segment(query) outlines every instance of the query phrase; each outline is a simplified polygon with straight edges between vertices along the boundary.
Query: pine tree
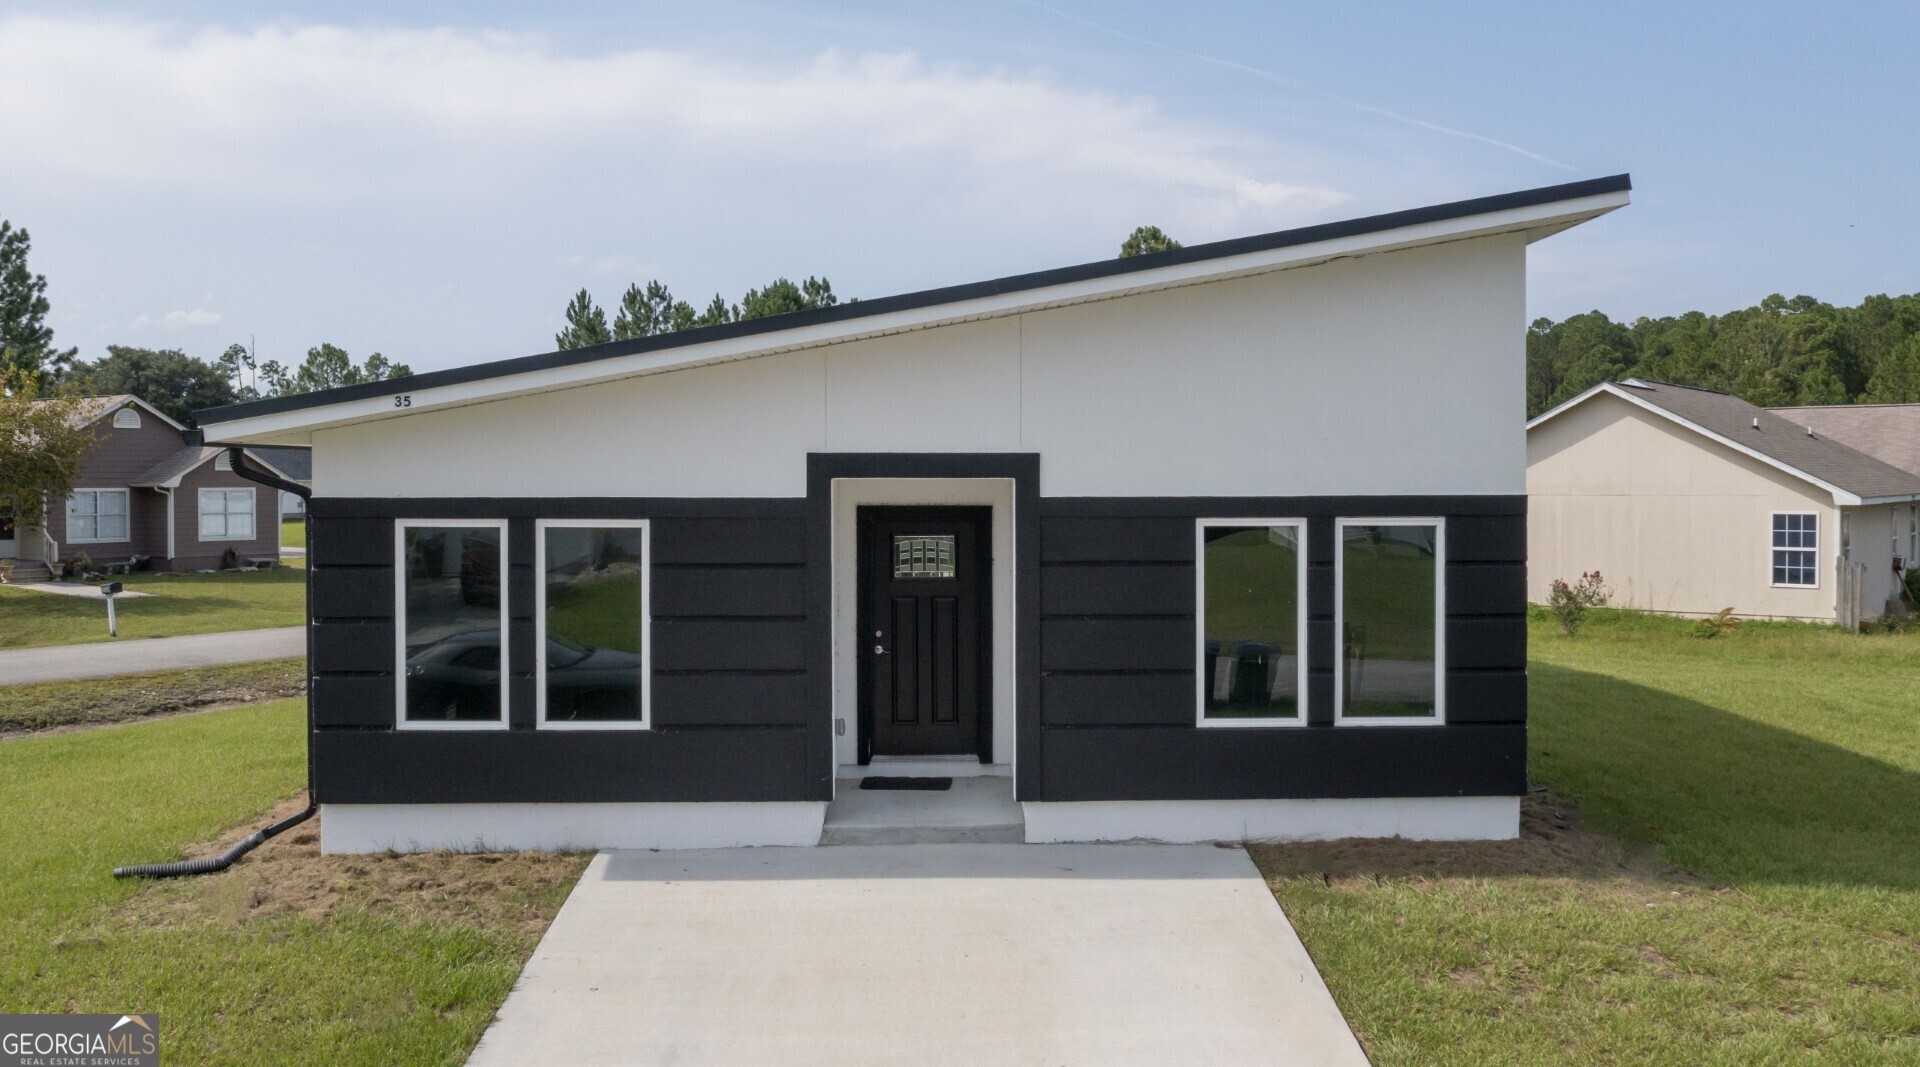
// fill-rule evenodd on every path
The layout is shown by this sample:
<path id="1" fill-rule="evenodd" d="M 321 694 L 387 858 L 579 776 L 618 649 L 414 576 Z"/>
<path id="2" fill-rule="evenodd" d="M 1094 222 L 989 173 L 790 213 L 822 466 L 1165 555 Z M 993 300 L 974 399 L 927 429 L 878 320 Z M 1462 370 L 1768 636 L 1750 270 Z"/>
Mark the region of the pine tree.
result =
<path id="1" fill-rule="evenodd" d="M 1163 232 L 1158 226 L 1140 226 L 1124 240 L 1118 258 L 1128 258 L 1140 255 L 1179 249 L 1183 247 L 1181 243 Z"/>
<path id="2" fill-rule="evenodd" d="M 28 270 L 27 259 L 31 246 L 30 236 L 25 229 L 15 229 L 7 220 L 0 220 L 0 371 L 33 376 L 44 385 L 70 367 L 78 350 L 57 351 L 52 348 L 53 330 L 44 323 L 50 304 L 45 295 L 47 279 Z"/>
<path id="3" fill-rule="evenodd" d="M 566 309 L 567 329 L 555 335 L 555 346 L 561 350 L 576 349 L 604 343 L 613 340 L 604 311 L 594 303 L 588 291 L 582 288 L 574 297 Z"/>

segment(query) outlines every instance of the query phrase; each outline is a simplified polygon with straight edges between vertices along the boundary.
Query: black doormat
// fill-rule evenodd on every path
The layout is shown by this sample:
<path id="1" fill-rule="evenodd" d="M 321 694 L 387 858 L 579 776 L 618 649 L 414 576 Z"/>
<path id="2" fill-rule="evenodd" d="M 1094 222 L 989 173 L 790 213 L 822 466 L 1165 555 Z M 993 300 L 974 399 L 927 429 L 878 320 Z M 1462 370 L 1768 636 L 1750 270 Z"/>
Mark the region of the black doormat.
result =
<path id="1" fill-rule="evenodd" d="M 866 776 L 862 778 L 860 788 L 868 790 L 902 790 L 945 791 L 952 787 L 952 778 L 946 777 Z"/>

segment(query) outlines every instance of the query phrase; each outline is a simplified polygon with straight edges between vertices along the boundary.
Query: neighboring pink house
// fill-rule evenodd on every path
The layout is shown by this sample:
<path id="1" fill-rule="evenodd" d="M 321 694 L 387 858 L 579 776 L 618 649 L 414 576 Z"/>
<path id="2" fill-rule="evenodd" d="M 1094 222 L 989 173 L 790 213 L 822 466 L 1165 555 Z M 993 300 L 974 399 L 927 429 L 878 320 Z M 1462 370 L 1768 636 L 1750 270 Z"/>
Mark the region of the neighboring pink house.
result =
<path id="1" fill-rule="evenodd" d="M 0 556 L 55 565 L 84 552 L 97 565 L 118 563 L 147 556 L 153 570 L 193 570 L 220 567 L 230 548 L 239 563 L 280 556 L 279 494 L 231 472 L 227 448 L 204 445 L 200 432 L 185 427 L 133 395 L 88 397 L 79 418 L 95 428 L 98 440 L 86 458 L 73 492 L 66 501 L 49 501 L 43 526 L 0 527 Z M 252 449 L 246 455 L 263 470 L 279 474 L 279 469 Z"/>

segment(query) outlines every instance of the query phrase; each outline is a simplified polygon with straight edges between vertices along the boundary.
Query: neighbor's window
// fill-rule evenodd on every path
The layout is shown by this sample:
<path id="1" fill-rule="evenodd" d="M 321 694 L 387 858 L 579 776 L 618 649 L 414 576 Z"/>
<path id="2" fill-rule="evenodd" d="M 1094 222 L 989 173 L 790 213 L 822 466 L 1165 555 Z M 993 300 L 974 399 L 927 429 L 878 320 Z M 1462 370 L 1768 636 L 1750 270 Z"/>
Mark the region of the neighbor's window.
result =
<path id="1" fill-rule="evenodd" d="M 140 414 L 137 410 L 129 406 L 116 411 L 112 419 L 113 428 L 121 428 L 136 429 L 141 427 L 142 423 Z"/>
<path id="2" fill-rule="evenodd" d="M 67 541 L 74 544 L 124 542 L 128 540 L 128 491 L 124 489 L 76 490 L 69 498 L 67 505 Z"/>
<path id="3" fill-rule="evenodd" d="M 646 727 L 649 659 L 648 576 L 648 531 L 645 521 L 549 520 L 537 523 L 539 584 L 537 678 L 540 723 L 544 726 L 583 728 Z"/>
<path id="4" fill-rule="evenodd" d="M 1200 642 L 1198 670 L 1200 721 L 1202 725 L 1295 725 L 1304 724 L 1305 530 L 1301 520 L 1201 520 L 1199 524 Z"/>
<path id="5" fill-rule="evenodd" d="M 252 489 L 201 489 L 198 494 L 199 512 L 199 541 L 225 540 L 252 540 L 255 536 L 254 513 L 254 494 Z"/>
<path id="6" fill-rule="evenodd" d="M 1771 584 L 1777 586 L 1800 587 L 1818 587 L 1818 515 L 1813 513 L 1775 513 L 1771 519 Z"/>
<path id="7" fill-rule="evenodd" d="M 1335 622 L 1341 649 L 1336 677 L 1336 718 L 1338 722 L 1392 724 L 1413 720 L 1440 722 L 1443 712 L 1443 605 L 1444 524 L 1438 519 L 1363 519 L 1337 521 Z"/>
<path id="8" fill-rule="evenodd" d="M 399 636 L 401 727 L 504 727 L 506 723 L 506 600 L 504 583 L 506 526 L 505 521 L 477 520 L 437 524 L 400 522 L 398 529 L 399 580 L 397 632 Z"/>

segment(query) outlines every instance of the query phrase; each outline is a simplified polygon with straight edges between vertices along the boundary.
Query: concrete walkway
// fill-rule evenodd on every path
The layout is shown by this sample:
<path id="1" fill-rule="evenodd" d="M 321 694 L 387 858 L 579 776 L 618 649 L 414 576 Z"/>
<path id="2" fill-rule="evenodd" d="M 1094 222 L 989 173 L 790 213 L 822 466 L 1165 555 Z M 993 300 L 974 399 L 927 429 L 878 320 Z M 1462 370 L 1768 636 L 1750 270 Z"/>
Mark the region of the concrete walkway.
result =
<path id="1" fill-rule="evenodd" d="M 104 602 L 104 597 L 98 585 L 73 582 L 47 582 L 8 582 L 6 588 L 64 596 L 84 598 Z M 116 599 L 137 598 L 147 598 L 156 595 L 144 592 L 124 591 L 116 595 Z M 101 612 L 104 618 L 104 605 Z"/>
<path id="2" fill-rule="evenodd" d="M 592 861 L 468 1063 L 482 1067 L 527 1064 L 995 1064 L 1084 1065 L 1249 1064 L 1364 1065 L 1367 1061 L 1294 932 L 1244 851 L 1209 847 L 1094 845 L 902 845 L 602 853 Z"/>
<path id="3" fill-rule="evenodd" d="M 299 626 L 184 636 L 110 641 L 98 643 L 0 650 L 0 686 L 101 677 L 305 656 L 305 629 Z M 100 626 L 105 629 L 104 606 Z"/>

